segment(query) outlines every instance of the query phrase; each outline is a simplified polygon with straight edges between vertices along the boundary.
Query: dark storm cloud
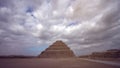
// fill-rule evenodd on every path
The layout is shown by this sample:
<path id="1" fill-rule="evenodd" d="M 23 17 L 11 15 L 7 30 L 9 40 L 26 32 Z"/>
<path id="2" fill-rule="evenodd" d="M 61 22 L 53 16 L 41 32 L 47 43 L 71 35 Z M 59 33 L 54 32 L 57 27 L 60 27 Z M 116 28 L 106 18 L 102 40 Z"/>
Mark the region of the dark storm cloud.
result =
<path id="1" fill-rule="evenodd" d="M 13 4 L 12 1 L 14 0 L 9 1 L 11 0 L 0 0 L 0 7 L 8 7 L 12 5 Z"/>

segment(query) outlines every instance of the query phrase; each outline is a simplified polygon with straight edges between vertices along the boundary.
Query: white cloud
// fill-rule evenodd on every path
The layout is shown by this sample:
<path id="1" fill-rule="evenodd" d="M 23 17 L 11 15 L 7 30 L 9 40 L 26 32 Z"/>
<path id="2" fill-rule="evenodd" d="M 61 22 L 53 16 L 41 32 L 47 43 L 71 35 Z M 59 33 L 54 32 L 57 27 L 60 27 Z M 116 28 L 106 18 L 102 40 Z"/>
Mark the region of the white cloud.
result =
<path id="1" fill-rule="evenodd" d="M 3 13 L 11 13 L 11 10 L 9 8 L 3 7 L 1 9 L 0 7 L 0 12 Z"/>
<path id="2" fill-rule="evenodd" d="M 37 24 L 36 26 L 38 30 L 40 30 L 44 27 L 40 24 Z"/>
<path id="3" fill-rule="evenodd" d="M 5 4 L 6 6 L 0 6 L 0 30 L 0 37 L 4 38 L 6 39 L 0 39 L 2 43 L 1 45 L 6 45 L 7 48 L 4 48 L 10 50 L 15 48 L 13 47 L 19 47 L 21 51 L 22 50 L 24 51 L 22 48 L 28 49 L 28 51 L 30 47 L 43 46 L 48 45 L 56 40 L 62 39 L 64 41 L 78 54 L 80 54 L 79 51 L 79 49 L 91 48 L 92 47 L 98 46 L 105 47 L 106 49 L 110 47 L 115 47 L 111 45 L 108 45 L 108 41 L 111 41 L 113 35 L 117 35 L 117 37 L 114 37 L 114 40 L 120 39 L 118 38 L 117 38 L 119 34 L 118 30 L 120 29 L 118 24 L 120 20 L 117 20 L 120 18 L 119 13 L 119 7 L 118 7 L 120 2 L 116 0 L 117 1 L 110 0 L 109 2 L 106 0 L 59 0 L 49 0 L 51 1 L 43 0 L 22 0 L 19 2 L 15 0 L 11 0 L 12 4 L 13 5 L 10 4 L 8 8 L 8 4 L 10 3 Z M 9 43 L 12 47 L 11 49 L 8 45 Z M 116 42 L 115 40 L 113 44 L 116 44 L 117 40 Z M 103 44 L 106 44 L 106 47 L 105 45 L 103 46 Z M 11 40 L 13 41 L 8 41 Z M 4 32 L 4 36 L 3 34 Z"/>

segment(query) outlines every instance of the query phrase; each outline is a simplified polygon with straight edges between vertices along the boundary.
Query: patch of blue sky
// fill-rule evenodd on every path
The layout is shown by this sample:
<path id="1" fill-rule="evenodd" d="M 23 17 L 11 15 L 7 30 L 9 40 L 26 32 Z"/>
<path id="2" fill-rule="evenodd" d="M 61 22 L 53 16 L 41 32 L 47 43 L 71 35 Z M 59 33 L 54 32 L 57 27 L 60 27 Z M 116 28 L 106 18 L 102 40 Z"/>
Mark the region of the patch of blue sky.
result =
<path id="1" fill-rule="evenodd" d="M 28 48 L 28 50 L 32 51 L 33 52 L 39 52 L 43 51 L 47 48 L 49 47 L 46 45 L 42 45 L 44 46 L 36 46 Z"/>
<path id="2" fill-rule="evenodd" d="M 28 13 L 32 13 L 34 10 L 34 8 L 30 6 L 28 8 L 27 6 L 26 12 Z"/>
<path id="3" fill-rule="evenodd" d="M 78 21 L 73 21 L 71 22 L 66 26 L 70 27 L 68 26 L 73 26 L 78 25 Z"/>
<path id="4" fill-rule="evenodd" d="M 49 47 L 46 45 L 42 45 L 44 46 L 35 46 L 27 48 L 27 50 L 30 54 L 31 51 L 31 55 L 33 55 L 37 56 L 38 55 L 47 48 Z"/>
<path id="5" fill-rule="evenodd" d="M 28 13 L 35 19 L 37 18 L 33 15 L 34 9 L 32 6 L 30 6 L 26 8 L 26 13 Z"/>

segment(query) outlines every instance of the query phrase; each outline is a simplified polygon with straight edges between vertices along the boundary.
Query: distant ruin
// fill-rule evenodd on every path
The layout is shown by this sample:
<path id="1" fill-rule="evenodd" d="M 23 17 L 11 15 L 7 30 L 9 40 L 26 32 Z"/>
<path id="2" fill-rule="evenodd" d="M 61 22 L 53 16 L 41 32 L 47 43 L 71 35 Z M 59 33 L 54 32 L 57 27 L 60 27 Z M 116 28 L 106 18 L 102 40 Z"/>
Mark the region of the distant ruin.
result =
<path id="1" fill-rule="evenodd" d="M 88 55 L 80 56 L 80 58 L 120 58 L 120 49 L 112 49 L 102 52 L 93 52 L 92 54 Z"/>
<path id="2" fill-rule="evenodd" d="M 70 50 L 70 48 L 63 42 L 61 41 L 57 41 L 54 43 L 44 51 L 40 53 L 42 54 L 39 55 L 40 58 L 64 58 L 75 57 L 75 56 L 72 50 Z"/>

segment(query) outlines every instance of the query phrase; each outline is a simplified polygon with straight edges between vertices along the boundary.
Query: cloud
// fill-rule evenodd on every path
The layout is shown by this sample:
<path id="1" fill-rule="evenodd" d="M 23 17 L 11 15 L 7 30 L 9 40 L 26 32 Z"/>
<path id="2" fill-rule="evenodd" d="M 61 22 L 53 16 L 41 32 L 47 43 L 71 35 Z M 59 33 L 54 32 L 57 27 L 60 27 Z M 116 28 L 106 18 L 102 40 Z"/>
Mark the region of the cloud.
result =
<path id="1" fill-rule="evenodd" d="M 59 0 L 19 0 L 21 1 L 14 0 L 8 1 L 10 0 L 0 0 L 0 55 L 22 54 L 23 55 L 37 55 L 43 50 L 57 40 L 62 40 L 66 42 L 70 48 L 74 51 L 76 55 L 88 54 L 94 51 L 102 51 L 108 49 L 116 48 L 120 48 L 119 44 L 120 34 L 120 9 L 119 11 L 120 1 L 118 0 L 91 0 L 93 1 L 85 0 L 63 0 L 65 1 Z"/>

